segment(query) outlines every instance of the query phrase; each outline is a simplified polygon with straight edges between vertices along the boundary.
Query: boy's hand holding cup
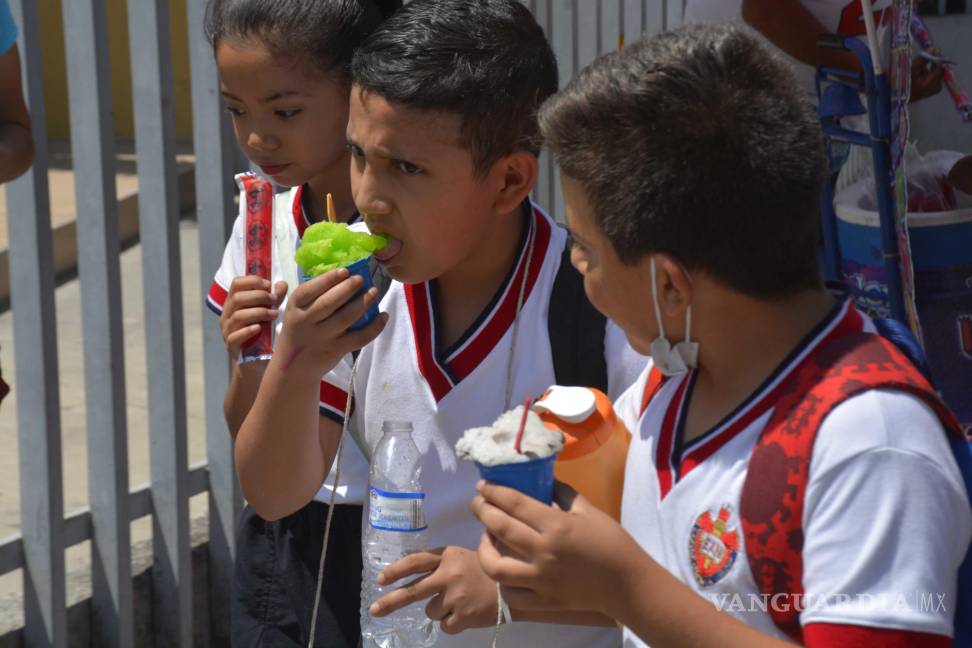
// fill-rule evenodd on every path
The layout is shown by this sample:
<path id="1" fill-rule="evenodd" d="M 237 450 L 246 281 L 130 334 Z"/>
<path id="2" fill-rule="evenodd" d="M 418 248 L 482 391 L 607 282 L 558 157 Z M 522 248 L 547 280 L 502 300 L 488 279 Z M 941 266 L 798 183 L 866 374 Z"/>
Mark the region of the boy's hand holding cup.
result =
<path id="1" fill-rule="evenodd" d="M 614 597 L 618 576 L 630 568 L 629 557 L 638 554 L 637 545 L 618 523 L 565 484 L 554 481 L 554 461 L 564 446 L 564 433 L 545 423 L 528 402 L 501 415 L 491 427 L 468 429 L 456 446 L 458 457 L 474 460 L 485 482 L 479 484 L 471 507 L 486 529 L 479 548 L 480 565 L 488 576 L 502 585 L 503 598 L 510 607 L 521 610 L 577 610 L 598 611 Z M 517 493 L 496 486 L 514 489 Z"/>
<path id="2" fill-rule="evenodd" d="M 329 221 L 314 224 L 307 229 L 294 257 L 301 271 L 301 283 L 294 291 L 288 304 L 281 340 L 294 358 L 308 350 L 315 359 L 314 365 L 327 372 L 346 354 L 364 346 L 380 333 L 387 318 L 379 313 L 377 307 L 378 295 L 368 268 L 368 257 L 388 243 L 386 238 L 352 230 L 345 224 L 333 222 L 332 201 L 329 199 Z"/>

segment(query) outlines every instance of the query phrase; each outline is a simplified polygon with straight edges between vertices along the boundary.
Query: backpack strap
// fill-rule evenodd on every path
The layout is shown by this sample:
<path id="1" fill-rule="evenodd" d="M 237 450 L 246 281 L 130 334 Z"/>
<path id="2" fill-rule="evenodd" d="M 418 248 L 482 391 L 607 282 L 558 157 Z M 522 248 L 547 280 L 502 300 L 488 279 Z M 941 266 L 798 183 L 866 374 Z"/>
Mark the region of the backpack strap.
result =
<path id="1" fill-rule="evenodd" d="M 951 435 L 961 436 L 961 430 L 954 416 L 921 374 L 893 344 L 876 334 L 860 333 L 838 338 L 810 356 L 791 378 L 753 450 L 741 494 L 740 518 L 745 538 L 746 553 L 754 579 L 760 591 L 775 603 L 768 609 L 775 624 L 793 640 L 803 643 L 799 617 L 804 590 L 802 580 L 803 518 L 805 494 L 816 433 L 826 416 L 842 402 L 865 391 L 876 389 L 893 389 L 917 396 L 932 408 Z"/>
<path id="2" fill-rule="evenodd" d="M 605 357 L 606 318 L 589 301 L 583 288 L 583 277 L 570 262 L 570 242 L 568 239 L 552 289 L 548 313 L 548 330 L 556 383 L 561 385 L 594 387 L 608 394 L 607 367 Z"/>

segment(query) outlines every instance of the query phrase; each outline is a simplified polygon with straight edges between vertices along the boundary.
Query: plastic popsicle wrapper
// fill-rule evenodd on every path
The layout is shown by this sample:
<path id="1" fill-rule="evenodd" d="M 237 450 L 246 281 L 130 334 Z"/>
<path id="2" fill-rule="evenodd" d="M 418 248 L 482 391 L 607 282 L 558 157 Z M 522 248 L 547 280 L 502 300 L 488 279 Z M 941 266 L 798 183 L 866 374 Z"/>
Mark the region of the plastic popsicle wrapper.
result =
<path id="1" fill-rule="evenodd" d="M 552 502 L 554 477 L 553 472 L 556 456 L 563 446 L 564 437 L 559 431 L 548 429 L 532 409 L 527 414 L 519 453 L 515 447 L 516 439 L 523 416 L 523 404 L 500 416 L 491 426 L 468 429 L 456 445 L 456 452 L 460 458 L 474 461 L 482 477 L 495 483 L 515 489 L 548 504 Z"/>
<path id="2" fill-rule="evenodd" d="M 950 67 L 946 67 L 943 73 L 943 82 L 952 98 L 960 117 L 963 122 L 972 122 L 972 99 L 959 83 Z"/>
<path id="3" fill-rule="evenodd" d="M 245 266 L 247 275 L 254 275 L 271 281 L 273 214 L 273 189 L 270 182 L 253 174 L 241 176 L 238 181 L 246 199 L 245 226 L 246 243 L 245 250 Z M 241 362 L 270 359 L 272 352 L 272 322 L 263 322 L 260 326 L 260 333 L 243 345 L 241 352 Z"/>
<path id="4" fill-rule="evenodd" d="M 950 67 L 945 65 L 943 72 L 943 83 L 948 91 L 963 122 L 972 122 L 972 99 L 959 83 Z M 935 47 L 934 39 L 924 22 L 917 13 L 912 13 L 911 32 L 921 50 L 930 51 Z"/>

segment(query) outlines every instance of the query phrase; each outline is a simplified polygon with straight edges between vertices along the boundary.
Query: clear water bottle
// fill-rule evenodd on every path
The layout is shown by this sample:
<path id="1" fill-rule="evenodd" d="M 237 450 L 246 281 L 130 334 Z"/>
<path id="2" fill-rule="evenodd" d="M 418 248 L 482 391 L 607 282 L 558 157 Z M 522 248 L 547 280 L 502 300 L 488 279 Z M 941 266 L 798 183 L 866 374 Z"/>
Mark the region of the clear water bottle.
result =
<path id="1" fill-rule="evenodd" d="M 383 436 L 376 447 L 371 461 L 368 518 L 364 525 L 361 623 L 363 648 L 425 648 L 434 644 L 438 636 L 438 625 L 424 614 L 426 602 L 422 601 L 403 608 L 385 617 L 371 617 L 368 610 L 372 603 L 402 585 L 396 582 L 383 587 L 377 584 L 377 577 L 386 566 L 411 553 L 427 548 L 426 529 L 423 508 L 425 496 L 421 486 L 421 456 L 411 436 L 412 426 L 411 422 L 385 421 L 382 428 Z"/>

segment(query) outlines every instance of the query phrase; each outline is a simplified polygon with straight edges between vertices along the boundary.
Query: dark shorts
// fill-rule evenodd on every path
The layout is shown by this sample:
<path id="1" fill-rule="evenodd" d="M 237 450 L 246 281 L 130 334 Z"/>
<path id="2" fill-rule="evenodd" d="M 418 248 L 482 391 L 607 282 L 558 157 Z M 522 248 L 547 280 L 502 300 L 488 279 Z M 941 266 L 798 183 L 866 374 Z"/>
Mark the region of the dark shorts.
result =
<path id="1" fill-rule="evenodd" d="M 232 595 L 231 638 L 233 648 L 307 647 L 327 510 L 327 505 L 314 501 L 293 514 L 275 522 L 266 522 L 248 506 L 242 511 L 237 537 L 237 553 Z M 360 634 L 361 542 L 362 506 L 339 505 L 335 508 L 324 574 L 323 595 L 319 611 L 314 646 L 325 648 L 358 648 Z"/>

